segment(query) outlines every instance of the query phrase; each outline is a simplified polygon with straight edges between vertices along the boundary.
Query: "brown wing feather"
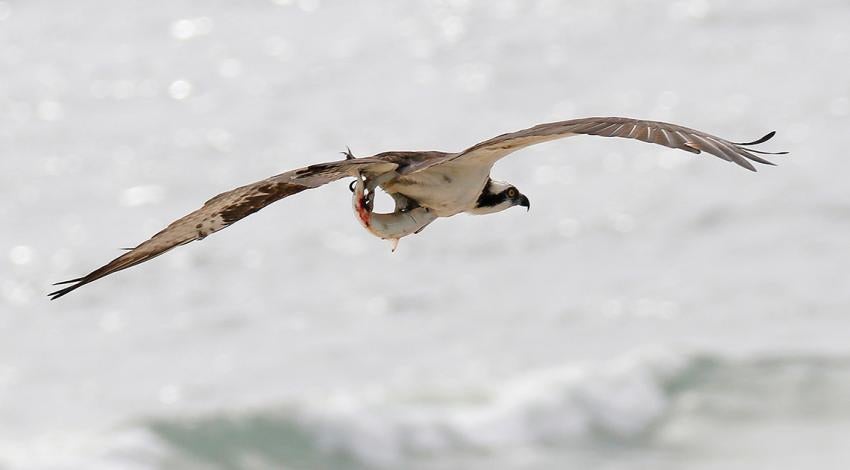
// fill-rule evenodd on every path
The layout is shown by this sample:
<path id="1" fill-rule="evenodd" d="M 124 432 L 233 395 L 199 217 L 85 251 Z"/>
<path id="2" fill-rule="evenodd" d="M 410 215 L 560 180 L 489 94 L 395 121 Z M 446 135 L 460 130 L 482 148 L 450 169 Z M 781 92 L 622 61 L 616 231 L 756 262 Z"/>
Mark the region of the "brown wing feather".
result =
<path id="1" fill-rule="evenodd" d="M 314 165 L 285 173 L 222 193 L 208 200 L 202 207 L 175 221 L 146 241 L 133 248 L 105 265 L 82 277 L 58 283 L 72 285 L 48 294 L 53 301 L 84 285 L 108 275 L 152 259 L 176 247 L 205 237 L 279 200 L 308 189 L 315 188 L 347 176 L 352 176 L 354 171 L 359 170 L 369 173 L 381 173 L 395 169 L 397 164 L 374 158 L 362 158 Z"/>
<path id="2" fill-rule="evenodd" d="M 636 139 L 698 154 L 703 151 L 739 165 L 752 171 L 757 171 L 750 161 L 763 164 L 774 165 L 769 161 L 753 154 L 757 153 L 777 155 L 788 152 L 772 153 L 743 148 L 762 143 L 772 138 L 775 132 L 770 133 L 760 139 L 746 143 L 734 143 L 703 132 L 674 124 L 662 122 L 619 117 L 592 117 L 542 124 L 515 132 L 500 135 L 477 144 L 459 153 L 448 157 L 440 163 L 462 158 L 479 159 L 492 163 L 515 151 L 531 145 L 579 134 Z"/>

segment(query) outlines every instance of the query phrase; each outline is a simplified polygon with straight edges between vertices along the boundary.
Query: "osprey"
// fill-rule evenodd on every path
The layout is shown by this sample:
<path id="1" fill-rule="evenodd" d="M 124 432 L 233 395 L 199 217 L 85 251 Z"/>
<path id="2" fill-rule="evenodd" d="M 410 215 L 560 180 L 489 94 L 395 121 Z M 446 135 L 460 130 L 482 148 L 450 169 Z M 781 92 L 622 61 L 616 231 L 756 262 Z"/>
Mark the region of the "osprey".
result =
<path id="1" fill-rule="evenodd" d="M 149 260 L 171 249 L 205 237 L 283 198 L 348 177 L 355 178 L 350 186 L 354 211 L 361 224 L 374 235 L 393 242 L 393 251 L 401 238 L 419 232 L 436 219 L 463 213 L 490 214 L 518 205 L 530 209 L 530 200 L 513 185 L 490 177 L 491 168 L 500 159 L 520 149 L 536 144 L 579 134 L 636 139 L 698 154 L 703 151 L 756 172 L 752 162 L 774 165 L 756 154 L 778 155 L 788 152 L 765 152 L 746 147 L 763 143 L 774 136 L 774 131 L 752 142 L 736 143 L 699 131 L 670 123 L 618 117 L 592 117 L 543 124 L 491 138 L 457 153 L 434 151 L 392 151 L 356 159 L 349 150 L 343 160 L 317 164 L 290 171 L 219 194 L 206 202 L 202 207 L 175 221 L 153 236 L 105 265 L 82 277 L 58 283 L 71 285 L 49 294 L 51 299 L 56 299 L 90 282 Z M 372 212 L 375 193 L 378 186 L 395 200 L 395 211 L 385 214 Z"/>

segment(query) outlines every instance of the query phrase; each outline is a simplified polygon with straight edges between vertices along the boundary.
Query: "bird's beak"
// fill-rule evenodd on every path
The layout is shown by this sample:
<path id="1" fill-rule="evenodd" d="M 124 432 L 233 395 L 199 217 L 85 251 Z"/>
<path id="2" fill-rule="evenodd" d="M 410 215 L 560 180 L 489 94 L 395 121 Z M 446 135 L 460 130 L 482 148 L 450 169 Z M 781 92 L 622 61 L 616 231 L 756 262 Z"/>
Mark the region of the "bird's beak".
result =
<path id="1" fill-rule="evenodd" d="M 530 209 L 530 202 L 528 198 L 524 195 L 520 195 L 518 199 L 518 201 L 517 205 L 524 207 L 529 211 Z"/>

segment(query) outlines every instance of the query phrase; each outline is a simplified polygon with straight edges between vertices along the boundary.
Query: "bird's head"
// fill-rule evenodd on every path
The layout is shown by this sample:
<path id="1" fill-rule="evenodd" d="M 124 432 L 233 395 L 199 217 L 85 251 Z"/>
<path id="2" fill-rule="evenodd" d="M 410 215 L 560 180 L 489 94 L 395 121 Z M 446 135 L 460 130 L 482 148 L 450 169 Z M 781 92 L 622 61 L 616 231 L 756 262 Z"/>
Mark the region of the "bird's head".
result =
<path id="1" fill-rule="evenodd" d="M 476 202 L 476 206 L 471 210 L 467 212 L 474 214 L 488 214 L 498 212 L 518 205 L 526 208 L 530 211 L 530 201 L 525 195 L 521 194 L 517 188 L 510 183 L 489 179 L 481 194 Z"/>

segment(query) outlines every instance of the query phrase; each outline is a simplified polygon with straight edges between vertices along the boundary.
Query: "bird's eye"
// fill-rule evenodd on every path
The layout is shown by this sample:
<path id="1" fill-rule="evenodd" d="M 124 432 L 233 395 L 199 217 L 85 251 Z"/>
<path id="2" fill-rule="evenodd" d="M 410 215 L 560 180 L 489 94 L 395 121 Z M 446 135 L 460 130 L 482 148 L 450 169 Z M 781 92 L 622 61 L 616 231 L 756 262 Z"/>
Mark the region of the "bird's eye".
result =
<path id="1" fill-rule="evenodd" d="M 513 198 L 517 196 L 518 194 L 518 192 L 516 188 L 509 188 L 507 191 L 507 195 L 509 198 Z"/>

